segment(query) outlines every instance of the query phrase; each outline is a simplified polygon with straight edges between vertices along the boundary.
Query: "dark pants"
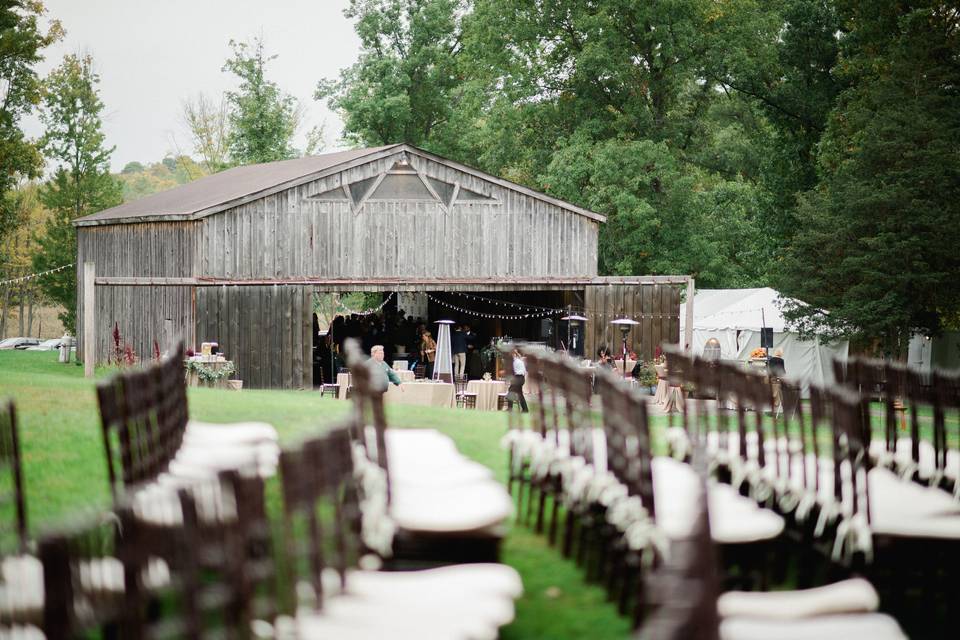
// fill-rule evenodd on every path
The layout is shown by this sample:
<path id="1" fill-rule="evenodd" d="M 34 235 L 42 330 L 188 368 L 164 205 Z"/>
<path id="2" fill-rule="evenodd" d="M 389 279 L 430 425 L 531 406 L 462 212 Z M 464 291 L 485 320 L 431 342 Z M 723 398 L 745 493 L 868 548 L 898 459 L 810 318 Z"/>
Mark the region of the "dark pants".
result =
<path id="1" fill-rule="evenodd" d="M 519 402 L 522 413 L 528 413 L 528 407 L 523 392 L 523 386 L 525 383 L 525 376 L 519 375 L 514 375 L 510 384 L 507 397 L 508 401 L 508 409 L 512 411 L 513 407 L 514 397 Z"/>

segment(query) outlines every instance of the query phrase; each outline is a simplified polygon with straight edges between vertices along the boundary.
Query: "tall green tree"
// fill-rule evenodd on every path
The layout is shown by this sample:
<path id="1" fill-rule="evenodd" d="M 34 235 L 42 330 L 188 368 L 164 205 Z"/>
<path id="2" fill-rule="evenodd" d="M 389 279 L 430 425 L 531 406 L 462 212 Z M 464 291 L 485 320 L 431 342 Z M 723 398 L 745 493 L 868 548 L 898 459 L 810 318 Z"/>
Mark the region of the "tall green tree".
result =
<path id="1" fill-rule="evenodd" d="M 239 88 L 226 93 L 228 113 L 228 131 L 227 145 L 231 162 L 235 164 L 249 164 L 293 158 L 299 154 L 293 146 L 293 137 L 301 121 L 301 111 L 295 98 L 266 77 L 266 64 L 277 57 L 266 54 L 263 40 L 258 38 L 252 44 L 229 41 L 233 52 L 222 69 L 233 74 L 239 79 Z"/>
<path id="2" fill-rule="evenodd" d="M 367 145 L 378 145 L 405 142 L 430 148 L 443 154 L 464 146 L 462 121 L 458 116 L 467 107 L 476 106 L 480 93 L 478 84 L 466 82 L 459 64 L 462 51 L 462 18 L 467 6 L 463 0 L 352 0 L 345 12 L 346 17 L 356 20 L 356 31 L 361 41 L 361 51 L 358 61 L 341 72 L 339 79 L 319 82 L 316 98 L 326 100 L 332 109 L 343 114 L 345 137 L 354 142 Z"/>
<path id="3" fill-rule="evenodd" d="M 0 262 L 5 262 L 4 255 L 8 237 L 22 221 L 16 195 L 13 190 L 21 180 L 38 178 L 43 166 L 43 159 L 34 141 L 27 139 L 20 127 L 21 118 L 32 112 L 40 100 L 40 81 L 34 68 L 43 59 L 42 50 L 60 39 L 64 33 L 58 21 L 52 21 L 46 29 L 42 28 L 41 21 L 46 12 L 43 3 L 35 0 L 0 0 Z"/>
<path id="4" fill-rule="evenodd" d="M 878 340 L 886 356 L 904 357 L 911 332 L 935 334 L 960 311 L 960 258 L 957 223 L 960 218 L 960 154 L 960 23 L 956 9 L 935 1 L 892 2 L 842 2 L 848 32 L 836 71 L 850 85 L 840 95 L 819 148 L 820 185 L 802 196 L 799 211 L 802 222 L 784 259 L 781 281 L 783 290 L 814 305 L 792 309 L 790 315 L 807 328 Z"/>
<path id="5" fill-rule="evenodd" d="M 41 140 L 44 153 L 56 167 L 51 179 L 41 188 L 40 200 L 52 214 L 33 261 L 34 268 L 41 271 L 73 263 L 76 259 L 76 235 L 72 220 L 120 204 L 122 200 L 122 186 L 109 172 L 109 160 L 114 148 L 106 146 L 101 117 L 103 106 L 97 87 L 99 80 L 91 56 L 67 55 L 60 66 L 53 70 L 45 81 L 41 117 L 46 130 Z M 41 279 L 44 294 L 65 308 L 60 317 L 68 331 L 75 331 L 76 315 L 76 271 L 74 267 Z"/>

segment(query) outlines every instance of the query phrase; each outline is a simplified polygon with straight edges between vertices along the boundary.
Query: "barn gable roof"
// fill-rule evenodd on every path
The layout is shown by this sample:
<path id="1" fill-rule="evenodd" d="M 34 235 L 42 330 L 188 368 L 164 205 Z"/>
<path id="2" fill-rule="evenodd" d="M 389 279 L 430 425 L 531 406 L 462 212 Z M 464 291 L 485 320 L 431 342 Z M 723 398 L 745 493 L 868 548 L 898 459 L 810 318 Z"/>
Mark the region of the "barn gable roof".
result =
<path id="1" fill-rule="evenodd" d="M 403 151 L 438 162 L 505 188 L 520 192 L 602 223 L 607 219 L 599 214 L 547 195 L 405 144 L 348 150 L 301 158 L 237 167 L 75 220 L 73 226 L 89 226 L 143 222 L 190 220 L 202 218 L 260 197 Z"/>

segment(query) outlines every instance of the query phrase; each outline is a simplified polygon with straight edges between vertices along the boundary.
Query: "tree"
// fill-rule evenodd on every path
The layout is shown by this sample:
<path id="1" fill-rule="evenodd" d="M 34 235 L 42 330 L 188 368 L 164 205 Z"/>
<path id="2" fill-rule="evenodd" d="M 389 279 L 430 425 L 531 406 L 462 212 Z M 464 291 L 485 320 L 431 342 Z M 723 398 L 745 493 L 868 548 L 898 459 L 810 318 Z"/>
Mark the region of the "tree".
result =
<path id="1" fill-rule="evenodd" d="M 461 17 L 465 10 L 464 0 L 351 0 L 350 7 L 343 12 L 349 19 L 356 19 L 356 30 L 361 42 L 361 53 L 357 62 L 341 72 L 339 80 L 320 82 L 316 94 L 317 99 L 327 99 L 330 108 L 343 114 L 345 135 L 350 141 L 371 146 L 404 142 L 449 153 L 448 147 L 463 130 L 457 131 L 455 114 L 470 92 L 458 66 L 458 58 L 461 53 Z"/>
<path id="2" fill-rule="evenodd" d="M 42 271 L 73 263 L 76 258 L 76 236 L 72 220 L 119 204 L 123 201 L 120 183 L 109 173 L 109 159 L 114 147 L 106 147 L 101 118 L 103 107 L 96 86 L 99 81 L 90 56 L 67 55 L 60 66 L 51 72 L 44 85 L 41 119 L 46 129 L 41 141 L 44 153 L 56 166 L 53 176 L 42 188 L 40 194 L 41 201 L 52 214 L 33 261 L 34 269 Z M 69 331 L 75 331 L 76 309 L 76 267 L 43 278 L 41 282 L 47 296 L 64 307 L 61 319 Z"/>
<path id="3" fill-rule="evenodd" d="M 201 93 L 195 97 L 184 100 L 181 105 L 182 119 L 189 133 L 194 153 L 199 155 L 208 173 L 217 172 L 229 166 L 228 147 L 231 138 L 230 117 L 226 96 L 221 96 L 218 100 Z"/>
<path id="4" fill-rule="evenodd" d="M 957 251 L 957 222 L 960 218 L 960 115 L 957 105 L 960 97 L 960 27 L 956 10 L 930 0 L 892 4 L 876 1 L 843 5 L 849 29 L 837 71 L 849 84 L 832 112 L 818 152 L 820 184 L 801 198 L 799 212 L 803 221 L 784 260 L 780 280 L 784 291 L 813 305 L 790 308 L 788 314 L 807 330 L 825 331 L 879 341 L 886 356 L 903 357 L 912 332 L 936 335 L 960 310 L 960 255 Z"/>
<path id="5" fill-rule="evenodd" d="M 0 0 L 0 262 L 4 262 L 6 239 L 22 222 L 16 194 L 12 191 L 21 180 L 39 177 L 44 162 L 34 142 L 26 138 L 20 127 L 20 120 L 31 112 L 40 99 L 40 82 L 34 69 L 35 65 L 43 60 L 42 50 L 64 36 L 60 23 L 54 20 L 46 30 L 41 28 L 40 20 L 46 12 L 43 3 L 36 0 Z"/>
<path id="6" fill-rule="evenodd" d="M 295 98 L 281 90 L 277 85 L 266 78 L 265 69 L 267 63 L 277 57 L 265 54 L 263 41 L 257 38 L 252 45 L 230 41 L 233 54 L 222 69 L 231 72 L 240 79 L 239 89 L 225 93 L 228 107 L 228 148 L 231 161 L 236 164 L 248 164 L 274 161 L 295 157 L 299 154 L 292 144 L 292 140 L 301 120 L 301 111 Z"/>

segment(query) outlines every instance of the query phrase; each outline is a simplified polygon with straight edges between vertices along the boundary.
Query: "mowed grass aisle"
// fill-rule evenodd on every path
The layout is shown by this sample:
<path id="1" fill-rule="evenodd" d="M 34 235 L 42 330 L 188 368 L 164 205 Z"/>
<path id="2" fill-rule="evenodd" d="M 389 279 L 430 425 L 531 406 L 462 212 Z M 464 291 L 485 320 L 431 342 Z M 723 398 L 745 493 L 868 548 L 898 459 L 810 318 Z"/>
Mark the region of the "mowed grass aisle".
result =
<path id="1" fill-rule="evenodd" d="M 39 532 L 84 509 L 109 507 L 109 494 L 102 439 L 93 382 L 83 378 L 81 366 L 57 364 L 57 353 L 0 351 L 0 398 L 12 397 L 18 404 L 30 525 L 33 532 Z M 504 639 L 625 638 L 629 631 L 629 621 L 617 615 L 601 588 L 585 584 L 580 571 L 524 526 L 512 526 L 503 549 L 503 561 L 520 571 L 526 592 L 517 605 L 517 621 L 501 633 Z M 211 422 L 253 420 L 269 422 L 277 428 L 283 444 L 292 444 L 328 427 L 351 408 L 349 403 L 320 397 L 318 392 L 249 390 L 233 392 L 208 389 L 190 389 L 190 417 Z M 431 427 L 452 436 L 462 453 L 493 469 L 502 481 L 506 475 L 506 455 L 498 446 L 506 427 L 506 414 L 391 405 L 388 416 L 393 427 Z M 100 370 L 97 377 L 109 375 L 109 370 Z"/>

